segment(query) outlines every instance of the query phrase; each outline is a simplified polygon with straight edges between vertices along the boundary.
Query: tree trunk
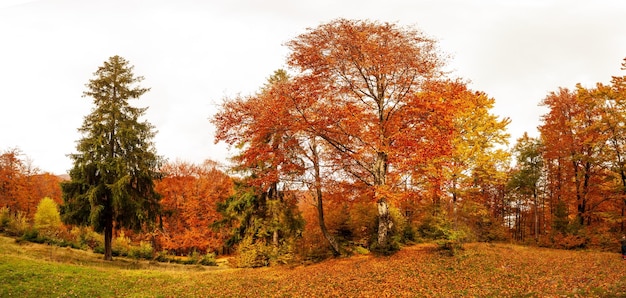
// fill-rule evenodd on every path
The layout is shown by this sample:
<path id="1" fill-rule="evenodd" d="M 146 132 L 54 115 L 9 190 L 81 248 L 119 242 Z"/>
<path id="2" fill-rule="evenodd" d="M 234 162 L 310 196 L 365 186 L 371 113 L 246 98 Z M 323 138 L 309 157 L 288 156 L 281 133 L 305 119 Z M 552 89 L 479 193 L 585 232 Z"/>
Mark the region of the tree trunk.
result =
<path id="1" fill-rule="evenodd" d="M 390 230 L 393 225 L 389 211 L 389 207 L 385 198 L 382 198 L 377 201 L 379 222 L 378 229 L 378 237 L 377 241 L 379 246 L 384 246 L 388 245 L 388 239 Z"/>
<path id="2" fill-rule="evenodd" d="M 105 245 L 104 258 L 105 260 L 112 261 L 112 246 L 113 224 L 113 218 L 111 212 L 111 210 L 105 210 L 106 214 L 104 236 L 104 247 Z"/>
<path id="3" fill-rule="evenodd" d="M 329 233 L 325 223 L 323 207 L 323 200 L 321 186 L 321 179 L 319 175 L 319 165 L 314 165 L 316 173 L 316 184 L 315 182 L 317 202 L 316 206 L 318 213 L 318 221 L 323 235 L 329 243 L 334 255 L 336 256 L 340 255 L 340 250 L 339 245 L 334 237 Z"/>
<path id="4" fill-rule="evenodd" d="M 317 149 L 317 145 L 314 139 L 312 139 L 310 148 L 312 153 L 312 160 L 314 169 L 315 181 L 314 183 L 316 199 L 316 205 L 318 216 L 318 220 L 321 231 L 323 235 L 330 245 L 334 255 L 336 256 L 340 255 L 340 249 L 339 245 L 334 236 L 329 233 L 325 223 L 323 205 L 323 198 L 321 176 L 319 155 Z"/>
<path id="5" fill-rule="evenodd" d="M 458 200 L 457 195 L 456 180 L 456 176 L 457 175 L 453 174 L 452 183 L 453 191 L 452 189 L 453 215 L 454 224 L 453 225 L 454 231 L 458 231 L 458 213 L 457 208 L 458 210 L 457 202 Z"/>
<path id="6" fill-rule="evenodd" d="M 278 247 L 279 245 L 279 235 L 278 230 L 274 230 L 273 234 L 272 241 L 274 247 Z"/>
<path id="7" fill-rule="evenodd" d="M 113 214 L 112 197 L 105 197 L 104 203 L 105 203 L 104 211 L 105 213 L 105 227 L 104 234 L 105 248 L 104 259 L 112 262 L 112 247 L 113 225 Z M 112 123 L 108 143 L 109 141 L 109 163 L 113 162 L 115 157 L 116 145 L 115 139 L 116 135 L 116 116 L 113 111 L 110 115 L 112 119 Z M 115 84 L 113 88 L 112 103 L 114 107 L 117 102 L 117 92 Z"/>
<path id="8" fill-rule="evenodd" d="M 538 197 L 536 188 L 536 184 L 533 189 L 534 210 L 534 232 L 535 240 L 538 241 L 539 239 L 539 223 L 538 204 Z"/>
<path id="9" fill-rule="evenodd" d="M 624 168 L 622 165 L 620 171 L 620 176 L 622 179 L 622 198 L 626 198 L 626 172 L 624 172 Z M 622 221 L 620 224 L 620 232 L 624 233 L 624 207 L 626 207 L 626 199 L 622 199 Z"/>
<path id="10" fill-rule="evenodd" d="M 379 221 L 377 242 L 380 247 L 385 247 L 389 245 L 389 235 L 392 225 L 393 225 L 389 211 L 389 207 L 385 195 L 382 195 L 376 191 L 375 196 L 377 200 L 378 216 Z M 387 163 L 388 155 L 384 152 L 378 152 L 374 166 L 374 185 L 378 187 L 382 186 L 386 186 L 386 177 L 388 164 Z"/>
<path id="11" fill-rule="evenodd" d="M 333 252 L 333 255 L 337 256 L 340 255 L 340 250 L 339 245 L 335 238 L 329 232 L 325 224 L 324 217 L 322 201 L 322 199 L 320 195 L 317 199 L 318 220 L 319 222 L 320 228 L 324 237 L 329 243 Z"/>

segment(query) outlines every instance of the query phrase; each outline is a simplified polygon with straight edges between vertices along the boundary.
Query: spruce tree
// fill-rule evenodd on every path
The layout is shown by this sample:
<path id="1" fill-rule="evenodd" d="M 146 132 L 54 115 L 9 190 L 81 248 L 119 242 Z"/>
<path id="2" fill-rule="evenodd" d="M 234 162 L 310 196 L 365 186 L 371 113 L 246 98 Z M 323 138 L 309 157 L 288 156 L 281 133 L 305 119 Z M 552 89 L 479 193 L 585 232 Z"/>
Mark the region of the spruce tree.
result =
<path id="1" fill-rule="evenodd" d="M 105 260 L 112 260 L 111 242 L 114 228 L 129 228 L 138 230 L 148 223 L 154 222 L 160 210 L 159 195 L 155 192 L 153 180 L 160 177 L 158 170 L 160 159 L 156 152 L 152 139 L 155 134 L 154 127 L 146 121 L 140 121 L 147 108 L 140 108 L 129 105 L 128 99 L 137 99 L 150 89 L 138 86 L 144 77 L 133 75 L 133 68 L 128 61 L 119 56 L 113 56 L 100 67 L 86 86 L 83 96 L 92 98 L 95 106 L 90 114 L 85 117 L 83 124 L 78 130 L 83 136 L 77 142 L 77 153 L 69 155 L 73 161 L 73 167 L 70 172 L 71 181 L 62 184 L 64 204 L 61 208 L 63 221 L 70 224 L 91 225 L 97 232 L 104 232 L 105 244 Z"/>

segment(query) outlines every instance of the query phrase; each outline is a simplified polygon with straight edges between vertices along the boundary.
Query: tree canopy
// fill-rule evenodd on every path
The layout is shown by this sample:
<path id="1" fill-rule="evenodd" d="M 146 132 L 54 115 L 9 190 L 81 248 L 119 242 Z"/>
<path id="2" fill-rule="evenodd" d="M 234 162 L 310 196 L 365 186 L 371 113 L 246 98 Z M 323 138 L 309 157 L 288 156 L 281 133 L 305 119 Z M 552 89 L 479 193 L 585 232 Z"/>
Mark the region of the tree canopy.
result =
<path id="1" fill-rule="evenodd" d="M 242 160 L 248 166 L 258 170 L 260 164 L 251 162 L 245 157 L 262 156 L 273 163 L 270 176 L 276 182 L 288 175 L 315 177 L 314 154 L 323 158 L 323 168 L 333 173 L 332 180 L 362 185 L 378 209 L 378 244 L 383 247 L 388 246 L 390 232 L 393 224 L 389 212 L 389 201 L 408 189 L 399 186 L 413 183 L 412 175 L 422 170 L 424 165 L 452 153 L 452 138 L 455 127 L 454 119 L 459 111 L 456 104 L 466 91 L 463 83 L 446 78 L 441 69 L 444 63 L 434 41 L 415 29 L 399 27 L 395 24 L 339 19 L 310 30 L 287 43 L 291 51 L 287 63 L 296 72 L 290 80 L 275 81 L 272 88 L 263 90 L 254 96 L 225 101 L 222 111 L 213 119 L 218 131 L 216 140 L 243 147 Z"/>

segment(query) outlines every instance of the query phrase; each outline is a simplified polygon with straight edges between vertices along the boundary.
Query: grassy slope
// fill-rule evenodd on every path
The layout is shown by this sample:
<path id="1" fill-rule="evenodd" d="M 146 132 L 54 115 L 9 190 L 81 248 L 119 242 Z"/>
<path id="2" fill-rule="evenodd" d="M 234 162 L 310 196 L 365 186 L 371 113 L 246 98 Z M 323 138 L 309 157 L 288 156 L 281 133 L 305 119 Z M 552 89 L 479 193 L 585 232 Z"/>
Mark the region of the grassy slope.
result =
<path id="1" fill-rule="evenodd" d="M 394 256 L 388 257 L 361 256 L 332 260 L 309 266 L 250 269 L 229 269 L 222 267 L 183 266 L 118 259 L 112 263 L 100 260 L 101 256 L 71 249 L 32 244 L 17 245 L 12 238 L 0 237 L 0 296 L 35 297 L 65 296 L 94 297 L 122 296 L 126 297 L 243 296 L 325 297 L 332 296 L 352 297 L 437 296 L 443 297 L 456 296 L 587 296 L 626 296 L 626 262 L 616 253 L 553 250 L 502 244 L 467 244 L 465 250 L 453 257 L 445 256 L 435 251 L 432 245 L 419 245 L 405 248 Z"/>

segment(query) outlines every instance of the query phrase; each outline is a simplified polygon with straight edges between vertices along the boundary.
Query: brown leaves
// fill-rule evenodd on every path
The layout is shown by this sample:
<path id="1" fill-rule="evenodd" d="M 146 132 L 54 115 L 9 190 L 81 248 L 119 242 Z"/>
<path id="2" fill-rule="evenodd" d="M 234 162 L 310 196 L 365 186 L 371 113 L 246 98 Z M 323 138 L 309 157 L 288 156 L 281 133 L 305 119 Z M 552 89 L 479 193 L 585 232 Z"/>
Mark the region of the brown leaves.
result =
<path id="1" fill-rule="evenodd" d="M 405 248 L 392 257 L 357 256 L 346 259 L 336 259 L 309 266 L 289 268 L 246 269 L 228 272 L 212 272 L 189 276 L 190 280 L 203 296 L 232 296 L 315 297 L 453 297 L 461 296 L 484 297 L 538 296 L 543 297 L 578 296 L 583 297 L 606 296 L 620 296 L 626 294 L 626 272 L 623 262 L 616 253 L 553 250 L 501 244 L 482 244 L 467 244 L 465 250 L 455 257 L 449 257 L 437 252 L 434 246 L 427 244 Z"/>

